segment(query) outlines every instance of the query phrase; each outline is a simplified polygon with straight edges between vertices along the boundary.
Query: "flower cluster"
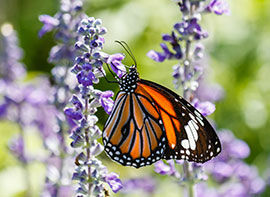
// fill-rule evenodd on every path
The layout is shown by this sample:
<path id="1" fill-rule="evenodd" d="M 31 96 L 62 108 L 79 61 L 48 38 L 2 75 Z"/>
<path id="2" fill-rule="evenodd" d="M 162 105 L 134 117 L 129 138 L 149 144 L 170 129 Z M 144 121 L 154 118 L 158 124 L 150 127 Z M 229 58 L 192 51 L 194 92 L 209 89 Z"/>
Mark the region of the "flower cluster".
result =
<path id="1" fill-rule="evenodd" d="M 150 177 L 144 177 L 140 178 L 135 178 L 127 180 L 123 183 L 123 188 L 121 191 L 121 193 L 125 194 L 129 194 L 134 193 L 143 192 L 143 194 L 148 194 L 149 196 L 154 194 L 156 190 L 156 180 Z"/>
<path id="2" fill-rule="evenodd" d="M 169 34 L 164 34 L 162 38 L 164 42 L 161 45 L 163 52 L 157 52 L 153 50 L 149 51 L 147 55 L 154 60 L 158 62 L 161 62 L 167 59 L 176 59 L 181 61 L 173 67 L 173 71 L 174 83 L 176 87 L 182 86 L 184 91 L 184 96 L 188 99 L 190 99 L 191 95 L 187 95 L 189 91 L 193 92 L 197 90 L 199 85 L 198 81 L 203 73 L 203 69 L 201 65 L 201 61 L 203 58 L 203 46 L 199 42 L 199 41 L 208 37 L 208 33 L 204 30 L 199 23 L 201 19 L 201 15 L 206 13 L 213 12 L 217 14 L 228 14 L 229 12 L 228 5 L 226 1 L 220 0 L 213 0 L 208 4 L 204 1 L 179 0 L 177 1 L 183 16 L 182 17 L 182 21 L 175 24 L 171 33 Z M 205 115 L 210 115 L 214 110 L 214 106 L 209 103 L 205 103 L 202 108 L 197 108 Z M 199 101 L 193 101 L 198 104 Z M 197 44 L 193 44 L 194 41 Z"/>
<path id="3" fill-rule="evenodd" d="M 20 62 L 22 55 L 22 51 L 18 46 L 16 33 L 10 24 L 4 24 L 1 29 L 1 53 L 1 68 L 0 66 L 1 74 L 0 84 L 1 89 L 0 92 L 1 100 L 0 109 L 1 119 L 5 119 L 17 123 L 20 130 L 21 131 L 12 138 L 9 144 L 9 149 L 13 154 L 21 163 L 26 172 L 27 191 L 29 191 L 30 185 L 29 177 L 27 167 L 30 162 L 35 162 L 34 157 L 44 163 L 44 155 L 31 155 L 26 147 L 25 136 L 26 133 L 29 128 L 33 128 L 38 129 L 39 133 L 43 140 L 44 148 L 48 150 L 58 150 L 58 138 L 54 130 L 56 123 L 55 115 L 57 110 L 50 104 L 48 99 L 52 94 L 52 90 L 47 79 L 43 77 L 37 77 L 32 80 L 24 81 L 26 72 L 23 66 Z"/>
<path id="4" fill-rule="evenodd" d="M 109 91 L 102 91 L 95 89 L 93 85 L 98 83 L 100 78 L 105 76 L 105 72 L 103 68 L 103 63 L 108 63 L 108 60 L 112 61 L 114 55 L 111 56 L 101 51 L 104 44 L 104 39 L 103 35 L 107 32 L 106 28 L 102 27 L 102 20 L 91 17 L 82 20 L 78 28 L 78 40 L 75 45 L 78 55 L 75 60 L 75 63 L 71 71 L 75 74 L 78 82 L 79 93 L 73 95 L 71 101 L 72 107 L 64 109 L 66 116 L 76 122 L 77 124 L 72 133 L 71 138 L 72 139 L 71 146 L 79 152 L 74 163 L 77 165 L 74 175 L 73 173 L 73 180 L 79 180 L 79 187 L 76 192 L 81 196 L 87 195 L 104 196 L 106 192 L 103 183 L 106 181 L 115 193 L 122 188 L 122 183 L 115 173 L 108 174 L 106 167 L 95 157 L 103 151 L 103 146 L 97 141 L 101 136 L 102 132 L 96 124 L 99 118 L 95 115 L 98 107 L 102 106 L 108 114 L 111 112 L 113 105 L 113 100 L 110 98 L 113 96 L 113 92 Z M 116 64 L 119 66 L 122 64 Z"/>
<path id="5" fill-rule="evenodd" d="M 211 196 L 251 196 L 260 195 L 264 191 L 266 183 L 264 181 L 258 174 L 256 166 L 250 166 L 242 160 L 249 156 L 250 150 L 248 146 L 245 142 L 241 140 L 236 138 L 231 131 L 227 130 L 223 130 L 218 133 L 223 146 L 223 150 L 219 156 L 208 162 L 203 166 L 204 172 L 211 176 L 213 182 L 215 182 L 216 187 L 214 189 L 207 185 L 207 183 L 199 183 L 196 187 L 196 191 L 199 196 L 209 196 L 211 193 Z"/>
<path id="6" fill-rule="evenodd" d="M 208 86 L 203 79 L 205 66 L 204 53 L 204 47 L 198 42 L 208 37 L 208 33 L 201 28 L 200 22 L 202 14 L 210 13 L 214 13 L 218 15 L 229 13 L 228 4 L 223 0 L 200 1 L 186 0 L 178 0 L 177 2 L 182 13 L 182 21 L 175 24 L 171 33 L 162 35 L 162 40 L 167 43 L 161 43 L 162 52 L 157 52 L 153 50 L 149 51 L 147 55 L 157 62 L 161 62 L 167 59 L 176 59 L 180 62 L 173 67 L 173 77 L 176 88 L 182 87 L 184 96 L 188 100 L 205 116 L 209 115 L 215 111 L 215 106 L 213 102 L 223 98 L 223 91 L 221 87 L 217 85 Z M 197 164 L 171 160 L 166 163 L 159 161 L 155 166 L 155 170 L 158 174 L 171 176 L 178 179 L 180 185 L 186 185 L 189 189 L 189 196 L 193 196 L 193 184 L 203 180 L 207 180 L 207 176 L 211 176 L 219 187 L 219 191 L 209 188 L 206 183 L 198 183 L 197 188 L 198 196 L 225 196 L 229 193 L 233 196 L 245 196 L 256 195 L 262 192 L 265 184 L 258 175 L 255 167 L 251 167 L 242 160 L 249 155 L 249 148 L 244 142 L 235 138 L 232 133 L 227 131 L 219 134 L 223 148 L 222 153 L 216 158 L 204 165 L 204 172 L 201 166 Z M 177 170 L 175 163 L 184 165 L 182 172 Z M 245 170 L 238 170 L 241 168 Z"/>
<path id="7" fill-rule="evenodd" d="M 50 156 L 47 160 L 47 170 L 46 181 L 43 192 L 43 196 L 56 196 L 62 192 L 62 188 L 65 188 L 64 191 L 72 191 L 71 178 L 72 174 L 68 168 L 68 166 L 72 165 L 73 150 L 66 144 L 66 137 L 72 128 L 76 125 L 71 118 L 67 118 L 63 112 L 63 109 L 69 101 L 71 92 L 76 86 L 76 80 L 69 71 L 74 64 L 76 51 L 74 45 L 77 39 L 77 29 L 81 20 L 86 15 L 82 12 L 82 8 L 84 1 L 82 0 L 60 0 L 60 9 L 53 17 L 48 15 L 40 15 L 39 20 L 44 24 L 39 33 L 40 38 L 47 32 L 54 31 L 54 38 L 57 43 L 51 50 L 48 60 L 50 63 L 54 64 L 54 68 L 52 70 L 52 78 L 54 83 L 53 90 L 53 95 L 51 103 L 57 110 L 55 116 L 57 120 L 56 128 L 55 132 L 58 138 L 58 148 L 50 151 Z M 51 141 L 51 144 L 56 142 Z M 54 174 L 50 173 L 54 171 Z M 71 194 L 74 192 L 68 192 Z"/>

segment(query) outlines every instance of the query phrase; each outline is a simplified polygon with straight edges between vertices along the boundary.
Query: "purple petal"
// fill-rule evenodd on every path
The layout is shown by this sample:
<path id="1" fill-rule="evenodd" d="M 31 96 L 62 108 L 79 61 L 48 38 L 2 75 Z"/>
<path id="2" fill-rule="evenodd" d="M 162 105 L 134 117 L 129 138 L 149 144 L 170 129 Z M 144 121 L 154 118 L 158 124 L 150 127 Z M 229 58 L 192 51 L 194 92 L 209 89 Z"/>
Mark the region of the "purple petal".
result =
<path id="1" fill-rule="evenodd" d="M 198 109 L 203 116 L 207 116 L 213 113 L 215 110 L 216 109 L 214 104 L 208 101 L 202 102 L 198 101 L 200 100 L 194 99 L 192 102 L 195 108 Z"/>
<path id="2" fill-rule="evenodd" d="M 8 106 L 8 103 L 2 103 L 4 104 L 0 104 L 0 118 L 4 117 L 6 114 Z"/>
<path id="3" fill-rule="evenodd" d="M 18 136 L 14 138 L 13 138 L 9 144 L 9 148 L 12 153 L 22 162 L 26 162 L 27 160 L 25 156 L 24 150 L 25 152 L 25 146 L 24 141 L 22 137 L 23 136 Z"/>
<path id="4" fill-rule="evenodd" d="M 167 34 L 163 34 L 162 37 L 162 38 L 164 41 L 173 42 L 174 40 L 171 35 Z"/>
<path id="5" fill-rule="evenodd" d="M 121 193 L 127 193 L 138 192 L 136 191 L 140 190 L 144 192 L 149 194 L 153 193 L 156 189 L 156 183 L 154 179 L 149 177 L 145 177 L 143 178 L 129 179 L 123 183 L 123 190 L 122 188 Z"/>
<path id="6" fill-rule="evenodd" d="M 77 96 L 75 95 L 73 95 L 71 101 L 71 103 L 75 106 L 77 110 L 82 110 L 83 108 L 83 106 L 81 102 Z"/>
<path id="7" fill-rule="evenodd" d="M 246 144 L 247 143 L 241 140 L 238 139 L 234 140 L 231 144 L 231 155 L 237 158 L 243 159 L 249 156 L 250 152 L 250 150 L 249 146 Z"/>
<path id="8" fill-rule="evenodd" d="M 153 50 L 150 50 L 147 54 L 147 56 L 157 62 L 162 62 L 166 59 L 166 55 L 162 53 L 157 52 Z"/>
<path id="9" fill-rule="evenodd" d="M 114 93 L 115 92 L 109 91 L 105 91 L 101 93 L 101 97 L 104 98 L 108 98 L 113 97 Z"/>
<path id="10" fill-rule="evenodd" d="M 40 31 L 39 32 L 39 37 L 42 37 L 45 33 L 49 32 L 59 24 L 59 21 L 53 17 L 52 17 L 48 15 L 40 15 L 39 18 L 40 21 L 44 24 Z"/>
<path id="11" fill-rule="evenodd" d="M 74 109 L 70 108 L 66 109 L 65 108 L 64 114 L 65 112 L 65 115 L 72 119 L 77 120 L 83 119 L 82 118 L 82 113 L 79 111 L 75 111 Z"/>
<path id="12" fill-rule="evenodd" d="M 212 0 L 209 4 L 205 9 L 207 12 L 212 12 L 218 15 L 226 14 L 229 15 L 230 13 L 229 7 L 228 3 L 224 0 Z"/>
<path id="13" fill-rule="evenodd" d="M 123 185 L 117 174 L 113 172 L 112 172 L 108 174 L 107 173 L 105 180 L 109 185 L 114 193 L 116 193 L 121 189 L 123 188 Z"/>
<path id="14" fill-rule="evenodd" d="M 107 62 L 111 67 L 113 71 L 114 72 L 116 73 L 119 78 L 120 78 L 126 73 L 126 69 L 124 65 L 123 63 L 122 65 L 122 59 L 123 61 L 124 57 L 122 54 L 118 53 L 116 54 L 110 55 L 107 61 Z"/>
<path id="15" fill-rule="evenodd" d="M 161 161 L 158 161 L 155 165 L 155 172 L 156 172 L 162 175 L 177 175 L 176 168 L 175 170 L 175 165 L 173 160 L 169 160 L 167 161 L 169 165 L 165 164 L 164 162 L 160 160 Z"/>

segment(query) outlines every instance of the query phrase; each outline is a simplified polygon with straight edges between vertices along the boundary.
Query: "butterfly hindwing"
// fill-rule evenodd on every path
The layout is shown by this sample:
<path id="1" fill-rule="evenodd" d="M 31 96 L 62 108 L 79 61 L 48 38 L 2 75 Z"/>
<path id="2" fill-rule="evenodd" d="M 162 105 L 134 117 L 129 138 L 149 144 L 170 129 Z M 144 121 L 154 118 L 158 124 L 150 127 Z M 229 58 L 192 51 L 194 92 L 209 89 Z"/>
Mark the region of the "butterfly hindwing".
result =
<path id="1" fill-rule="evenodd" d="M 164 129 L 161 123 L 161 118 L 157 109 L 147 97 L 133 93 L 127 93 L 120 91 L 117 96 L 113 110 L 104 127 L 103 138 L 106 153 L 114 160 L 124 165 L 133 166 L 137 168 L 147 165 L 149 165 L 161 158 L 165 149 L 166 143 L 166 137 L 164 133 Z"/>

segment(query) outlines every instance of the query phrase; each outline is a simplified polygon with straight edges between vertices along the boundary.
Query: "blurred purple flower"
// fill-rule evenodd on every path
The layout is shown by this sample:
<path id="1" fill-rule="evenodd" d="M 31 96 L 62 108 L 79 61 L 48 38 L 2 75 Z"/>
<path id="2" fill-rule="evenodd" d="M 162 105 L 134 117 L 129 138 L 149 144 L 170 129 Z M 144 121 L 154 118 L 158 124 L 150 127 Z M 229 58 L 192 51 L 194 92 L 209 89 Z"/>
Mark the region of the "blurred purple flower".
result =
<path id="1" fill-rule="evenodd" d="M 123 190 L 122 188 L 121 193 L 131 193 L 141 191 L 144 193 L 151 194 L 153 194 L 156 189 L 156 182 L 153 178 L 147 177 L 143 177 L 145 178 L 140 178 L 130 179 L 124 182 L 123 185 Z"/>
<path id="2" fill-rule="evenodd" d="M 201 102 L 197 99 L 193 99 L 192 104 L 202 115 L 207 116 L 213 113 L 215 110 L 216 109 L 214 104 L 208 101 L 202 102 Z"/>
<path id="3" fill-rule="evenodd" d="M 181 59 L 183 55 L 182 52 L 179 42 L 179 37 L 178 39 L 173 31 L 172 31 L 171 35 L 167 34 L 163 34 L 162 39 L 164 40 L 162 41 L 168 42 L 168 44 L 172 46 L 173 51 L 171 51 L 165 43 L 161 43 L 160 45 L 163 51 L 164 52 L 157 52 L 153 50 L 150 50 L 146 55 L 155 61 L 159 62 L 163 62 L 166 59 Z"/>
<path id="4" fill-rule="evenodd" d="M 206 101 L 215 102 L 220 100 L 225 97 L 224 96 L 225 93 L 223 88 L 218 84 L 211 84 L 207 83 L 202 80 L 199 85 L 198 89 L 196 91 L 197 98 L 198 98 L 202 101 Z"/>
<path id="5" fill-rule="evenodd" d="M 113 172 L 112 172 L 108 174 L 107 173 L 105 180 L 109 185 L 114 193 L 116 193 L 121 189 L 123 188 L 123 185 L 117 174 Z"/>
<path id="6" fill-rule="evenodd" d="M 241 160 L 248 156 L 250 151 L 249 148 L 245 142 L 234 137 L 233 133 L 227 130 L 219 132 L 219 135 L 223 149 L 220 155 L 205 164 L 204 167 L 205 172 L 212 176 L 213 180 L 219 184 L 219 187 L 217 191 L 217 195 L 220 196 L 228 195 L 233 196 L 248 196 L 257 195 L 263 192 L 265 188 L 265 183 L 262 178 L 258 175 L 257 168 L 253 166 L 250 166 Z"/>
<path id="7" fill-rule="evenodd" d="M 23 53 L 22 49 L 18 47 L 18 41 L 17 34 L 13 29 L 12 25 L 7 23 L 1 26 L 0 37 L 0 78 L 1 86 L 0 91 L 5 85 L 6 87 L 5 83 L 10 83 L 16 80 L 22 79 L 25 75 L 25 70 L 24 65 L 19 61 L 22 59 Z"/>
<path id="8" fill-rule="evenodd" d="M 203 182 L 199 182 L 201 183 L 196 184 L 195 187 L 196 196 L 201 197 L 220 197 L 216 188 L 211 188 L 206 184 L 208 183 Z"/>
<path id="9" fill-rule="evenodd" d="M 9 144 L 9 148 L 12 153 L 16 156 L 18 160 L 24 163 L 28 162 L 27 161 L 25 153 L 25 147 L 24 140 L 22 136 L 18 136 L 13 138 L 12 139 Z"/>
<path id="10" fill-rule="evenodd" d="M 123 61 L 124 57 L 122 54 L 118 53 L 116 54 L 110 55 L 107 61 L 107 62 L 111 67 L 113 71 L 114 72 L 116 73 L 119 78 L 120 78 L 126 73 L 126 69 L 124 64 L 122 64 L 122 59 Z"/>
<path id="11" fill-rule="evenodd" d="M 166 59 L 166 55 L 162 53 L 154 51 L 155 50 L 150 50 L 147 54 L 147 56 L 157 62 L 162 62 Z"/>
<path id="12" fill-rule="evenodd" d="M 177 32 L 183 36 L 188 36 L 192 35 L 193 36 L 195 40 L 200 40 L 200 39 L 208 37 L 208 33 L 202 30 L 202 29 L 198 23 L 198 19 L 194 18 L 191 19 L 180 23 L 176 23 L 174 26 L 174 28 Z"/>
<path id="13" fill-rule="evenodd" d="M 169 164 L 166 164 L 161 160 L 155 163 L 155 172 L 156 172 L 162 175 L 166 175 L 178 177 L 181 175 L 176 171 L 175 166 L 174 160 L 168 160 L 167 163 Z"/>
<path id="14" fill-rule="evenodd" d="M 218 15 L 227 14 L 227 15 L 230 14 L 229 6 L 227 2 L 225 1 L 227 0 L 212 0 L 209 4 L 205 9 L 207 12 L 212 12 Z"/>
<path id="15" fill-rule="evenodd" d="M 246 142 L 242 141 L 244 140 L 234 139 L 236 140 L 232 141 L 230 146 L 231 148 L 230 152 L 232 157 L 239 158 L 239 159 L 243 159 L 248 157 L 250 153 L 250 149 Z"/>
<path id="16" fill-rule="evenodd" d="M 39 37 L 42 37 L 45 33 L 49 32 L 55 28 L 59 23 L 59 21 L 55 18 L 48 15 L 40 15 L 39 18 L 40 21 L 44 24 L 40 31 L 39 32 Z"/>
<path id="17" fill-rule="evenodd" d="M 0 119 L 6 116 L 7 110 L 9 104 L 7 103 L 2 103 L 4 104 L 0 104 Z"/>

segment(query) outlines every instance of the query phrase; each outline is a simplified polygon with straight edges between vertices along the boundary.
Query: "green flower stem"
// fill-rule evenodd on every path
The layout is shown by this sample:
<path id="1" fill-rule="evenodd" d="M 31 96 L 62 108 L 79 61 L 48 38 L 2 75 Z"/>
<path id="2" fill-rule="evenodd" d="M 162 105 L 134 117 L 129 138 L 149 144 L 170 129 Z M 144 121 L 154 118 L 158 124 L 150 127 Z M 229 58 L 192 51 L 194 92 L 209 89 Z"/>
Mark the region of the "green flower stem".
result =
<path id="1" fill-rule="evenodd" d="M 26 196 L 28 197 L 32 197 L 32 193 L 30 177 L 30 173 L 28 165 L 28 161 L 27 160 L 24 162 L 20 162 L 24 170 L 24 174 L 26 186 Z M 21 119 L 20 116 L 21 118 L 21 109 L 19 105 L 18 112 L 18 116 L 17 121 L 19 128 L 19 134 L 22 139 L 23 139 L 24 143 L 23 153 L 21 154 L 26 155 L 25 148 L 25 135 Z"/>
<path id="2" fill-rule="evenodd" d="M 89 129 L 88 126 L 85 130 L 85 134 L 86 148 L 86 153 L 87 161 L 90 161 L 91 157 L 90 148 Z M 91 179 L 92 179 L 91 174 L 91 166 L 92 165 L 88 164 L 88 183 L 89 181 L 88 186 L 88 196 L 90 197 L 91 195 L 92 184 Z M 86 122 L 88 122 L 88 106 L 89 100 L 87 97 L 85 100 L 85 109 L 84 114 Z"/>

